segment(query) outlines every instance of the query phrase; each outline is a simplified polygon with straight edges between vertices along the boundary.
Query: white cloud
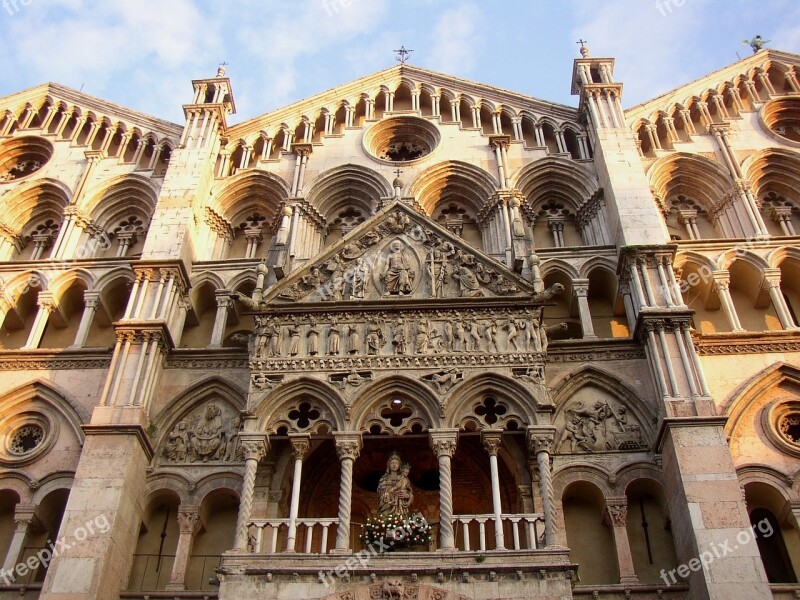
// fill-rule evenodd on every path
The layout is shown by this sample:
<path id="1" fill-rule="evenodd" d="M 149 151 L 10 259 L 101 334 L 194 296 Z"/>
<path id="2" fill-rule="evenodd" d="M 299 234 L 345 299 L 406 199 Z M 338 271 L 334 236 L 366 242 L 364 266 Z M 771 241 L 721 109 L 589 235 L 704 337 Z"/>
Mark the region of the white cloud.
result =
<path id="1" fill-rule="evenodd" d="M 432 68 L 439 71 L 467 76 L 473 69 L 477 63 L 478 55 L 482 50 L 485 42 L 483 23 L 483 15 L 475 4 L 463 4 L 442 13 L 437 20 L 433 32 L 434 39 L 431 49 L 428 54 L 428 61 Z"/>

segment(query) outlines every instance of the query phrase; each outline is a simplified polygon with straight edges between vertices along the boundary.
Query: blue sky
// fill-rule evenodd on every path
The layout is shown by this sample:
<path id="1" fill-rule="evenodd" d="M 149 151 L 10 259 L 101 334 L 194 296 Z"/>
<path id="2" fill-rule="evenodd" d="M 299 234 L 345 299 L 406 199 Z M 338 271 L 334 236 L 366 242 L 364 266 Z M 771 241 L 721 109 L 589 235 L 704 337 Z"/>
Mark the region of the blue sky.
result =
<path id="1" fill-rule="evenodd" d="M 0 55 L 5 63 L 0 71 L 0 96 L 47 81 L 58 82 L 125 106 L 181 123 L 181 105 L 191 100 L 191 79 L 214 76 L 218 62 L 228 61 L 239 113 L 231 120 L 236 123 L 395 64 L 393 50 L 403 45 L 414 50 L 412 64 L 573 106 L 577 100 L 570 95 L 570 75 L 579 37 L 589 40 L 592 54 L 617 57 L 617 79 L 625 83 L 624 106 L 631 106 L 730 63 L 751 53 L 741 42 L 758 33 L 771 41 L 768 47 L 800 53 L 800 3 L 796 0 L 565 0 L 558 2 L 527 0 L 275 0 L 0 0 Z"/>

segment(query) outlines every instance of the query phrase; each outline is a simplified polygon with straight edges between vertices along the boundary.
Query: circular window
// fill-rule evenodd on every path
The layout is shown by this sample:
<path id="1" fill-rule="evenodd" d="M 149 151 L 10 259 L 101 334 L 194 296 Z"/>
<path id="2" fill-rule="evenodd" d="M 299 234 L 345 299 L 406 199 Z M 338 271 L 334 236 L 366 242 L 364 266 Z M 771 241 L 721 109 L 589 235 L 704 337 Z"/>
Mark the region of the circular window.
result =
<path id="1" fill-rule="evenodd" d="M 435 125 L 425 119 L 409 116 L 400 116 L 383 120 L 372 126 L 364 136 L 364 147 L 369 154 L 380 161 L 388 164 L 401 163 L 408 164 L 422 159 L 433 152 L 439 144 L 441 137 Z"/>
<path id="2" fill-rule="evenodd" d="M 18 455 L 23 455 L 33 451 L 44 441 L 45 433 L 42 427 L 37 424 L 29 424 L 19 428 L 12 434 L 9 446 L 11 452 Z"/>
<path id="3" fill-rule="evenodd" d="M 13 182 L 29 176 L 40 170 L 50 159 L 53 153 L 53 147 L 47 140 L 37 137 L 27 136 L 10 139 L 0 146 L 0 184 Z"/>
<path id="4" fill-rule="evenodd" d="M 783 142 L 791 145 L 800 147 L 800 98 L 779 98 L 767 102 L 761 110 L 760 117 L 763 123 L 769 131 Z"/>
<path id="5" fill-rule="evenodd" d="M 788 454 L 800 457 L 800 401 L 789 401 L 774 404 L 763 413 L 764 422 L 764 428 L 773 444 Z"/>

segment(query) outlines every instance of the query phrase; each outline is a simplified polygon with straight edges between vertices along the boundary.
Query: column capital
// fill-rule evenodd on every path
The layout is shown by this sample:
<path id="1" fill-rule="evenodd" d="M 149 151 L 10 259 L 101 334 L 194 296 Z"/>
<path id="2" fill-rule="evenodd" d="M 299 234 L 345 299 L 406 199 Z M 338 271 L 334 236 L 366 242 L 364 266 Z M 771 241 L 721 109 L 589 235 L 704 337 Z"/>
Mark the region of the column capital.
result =
<path id="1" fill-rule="evenodd" d="M 251 460 L 260 461 L 266 454 L 269 448 L 269 442 L 267 434 L 255 433 L 239 433 L 239 437 L 245 460 Z"/>
<path id="2" fill-rule="evenodd" d="M 204 526 L 200 518 L 200 510 L 199 506 L 193 505 L 186 506 L 182 505 L 178 509 L 177 518 L 179 526 L 179 530 L 180 534 L 188 534 L 195 535 Z"/>
<path id="3" fill-rule="evenodd" d="M 781 279 L 781 272 L 779 268 L 768 268 L 763 270 L 764 281 L 764 285 L 765 289 L 776 288 L 780 289 Z"/>
<path id="4" fill-rule="evenodd" d="M 339 460 L 342 461 L 349 459 L 354 462 L 359 456 L 362 445 L 362 437 L 360 432 L 335 432 L 334 435 L 336 450 Z"/>
<path id="5" fill-rule="evenodd" d="M 725 270 L 719 270 L 712 273 L 712 278 L 716 289 L 721 290 L 728 290 L 730 283 L 730 275 L 729 271 Z"/>
<path id="6" fill-rule="evenodd" d="M 573 292 L 576 297 L 587 297 L 589 289 L 589 279 L 576 279 L 572 281 L 572 286 Z"/>
<path id="7" fill-rule="evenodd" d="M 529 455 L 534 458 L 541 452 L 552 453 L 555 442 L 556 428 L 552 426 L 533 426 L 527 428 L 526 434 L 528 445 Z"/>
<path id="8" fill-rule="evenodd" d="M 49 312 L 56 310 L 56 303 L 52 292 L 44 291 L 39 291 L 37 298 L 37 304 L 40 309 L 46 310 Z"/>
<path id="9" fill-rule="evenodd" d="M 496 456 L 499 449 L 502 443 L 502 436 L 503 430 L 499 429 L 484 429 L 481 433 L 481 440 L 484 447 L 490 456 Z"/>
<path id="10" fill-rule="evenodd" d="M 37 519 L 35 514 L 37 506 L 33 504 L 20 503 L 15 506 L 14 513 L 14 520 L 16 523 L 18 528 L 28 526 Z"/>
<path id="11" fill-rule="evenodd" d="M 100 292 L 87 290 L 84 293 L 84 303 L 86 307 L 96 308 L 99 302 L 100 298 Z"/>
<path id="12" fill-rule="evenodd" d="M 619 498 L 611 498 L 607 499 L 607 506 L 605 518 L 609 525 L 613 527 L 624 527 L 627 523 L 627 497 L 621 497 Z"/>
<path id="13" fill-rule="evenodd" d="M 224 307 L 228 308 L 233 305 L 233 298 L 231 297 L 232 293 L 229 289 L 218 289 L 214 291 L 218 309 L 220 307 Z"/>
<path id="14" fill-rule="evenodd" d="M 446 456 L 453 457 L 455 453 L 458 439 L 458 429 L 429 429 L 430 441 L 430 445 L 437 457 Z"/>
<path id="15" fill-rule="evenodd" d="M 296 460 L 304 460 L 305 457 L 310 449 L 310 434 L 299 434 L 295 433 L 289 435 L 293 455 Z"/>

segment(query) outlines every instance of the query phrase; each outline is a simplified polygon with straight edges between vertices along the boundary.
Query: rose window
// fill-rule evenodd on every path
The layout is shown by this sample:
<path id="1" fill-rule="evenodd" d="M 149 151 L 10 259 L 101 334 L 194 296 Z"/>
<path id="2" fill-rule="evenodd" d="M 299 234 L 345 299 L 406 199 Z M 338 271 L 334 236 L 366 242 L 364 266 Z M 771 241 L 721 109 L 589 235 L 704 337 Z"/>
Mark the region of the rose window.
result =
<path id="1" fill-rule="evenodd" d="M 783 416 L 778 423 L 778 428 L 782 436 L 791 443 L 800 445 L 800 413 L 796 412 L 792 412 Z"/>
<path id="2" fill-rule="evenodd" d="M 33 424 L 29 424 L 17 429 L 12 436 L 10 444 L 10 450 L 14 453 L 20 455 L 29 453 L 40 445 L 44 439 L 45 435 L 44 431 L 39 425 Z"/>

